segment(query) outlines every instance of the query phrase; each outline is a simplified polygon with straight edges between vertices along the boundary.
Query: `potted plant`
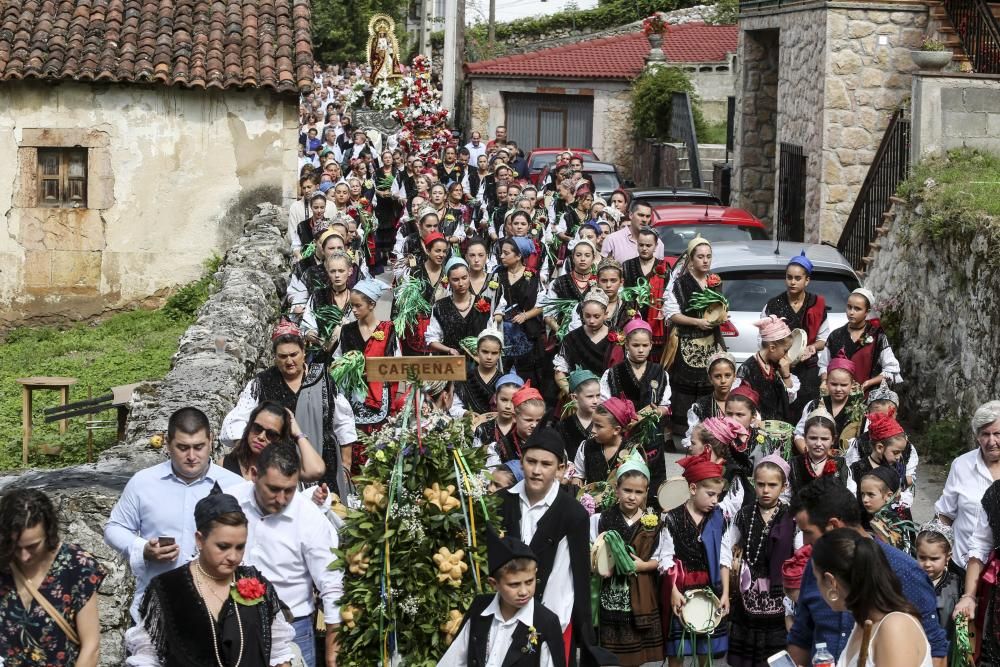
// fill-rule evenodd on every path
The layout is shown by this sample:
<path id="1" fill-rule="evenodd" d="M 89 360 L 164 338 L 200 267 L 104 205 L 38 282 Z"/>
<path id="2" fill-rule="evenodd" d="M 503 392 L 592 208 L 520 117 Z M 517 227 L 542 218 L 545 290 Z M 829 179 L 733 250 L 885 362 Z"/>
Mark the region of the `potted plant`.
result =
<path id="1" fill-rule="evenodd" d="M 924 70 L 936 71 L 944 68 L 952 59 L 952 51 L 947 49 L 943 43 L 935 39 L 929 38 L 923 40 L 920 50 L 910 50 L 911 57 L 914 63 L 919 69 Z"/>
<path id="2" fill-rule="evenodd" d="M 662 42 L 662 36 L 666 27 L 666 23 L 661 13 L 657 12 L 643 20 L 642 27 L 644 33 L 646 34 L 654 48 L 659 48 Z"/>

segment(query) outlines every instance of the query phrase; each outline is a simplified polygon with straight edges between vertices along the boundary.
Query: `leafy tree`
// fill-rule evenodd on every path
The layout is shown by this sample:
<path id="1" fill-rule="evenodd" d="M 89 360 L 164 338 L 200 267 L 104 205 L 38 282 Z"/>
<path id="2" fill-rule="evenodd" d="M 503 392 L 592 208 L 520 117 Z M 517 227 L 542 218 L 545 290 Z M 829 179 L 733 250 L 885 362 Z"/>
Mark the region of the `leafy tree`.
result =
<path id="1" fill-rule="evenodd" d="M 368 39 L 368 22 L 373 14 L 384 13 L 396 19 L 397 35 L 401 50 L 405 51 L 406 34 L 403 28 L 403 20 L 408 4 L 407 0 L 314 0 L 312 4 L 312 21 L 314 56 L 318 62 L 334 64 L 352 60 L 365 62 Z"/>
<path id="2" fill-rule="evenodd" d="M 653 137 L 662 140 L 670 140 L 671 113 L 673 92 L 687 92 L 691 98 L 696 130 L 700 137 L 707 129 L 689 76 L 682 70 L 675 67 L 661 66 L 644 72 L 634 83 L 632 90 L 632 117 L 635 136 L 639 138 Z"/>

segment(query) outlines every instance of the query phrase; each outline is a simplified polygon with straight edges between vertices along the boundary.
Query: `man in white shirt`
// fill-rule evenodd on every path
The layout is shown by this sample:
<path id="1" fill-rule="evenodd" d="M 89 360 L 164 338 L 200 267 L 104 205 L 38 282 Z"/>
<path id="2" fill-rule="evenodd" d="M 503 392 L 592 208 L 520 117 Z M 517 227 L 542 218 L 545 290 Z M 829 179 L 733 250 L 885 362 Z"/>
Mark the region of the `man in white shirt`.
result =
<path id="1" fill-rule="evenodd" d="M 473 131 L 471 134 L 471 141 L 464 146 L 469 152 L 469 164 L 477 164 L 479 155 L 486 155 L 487 151 L 486 145 L 481 140 L 481 133 L 477 131 Z"/>
<path id="2" fill-rule="evenodd" d="M 256 466 L 250 467 L 251 479 L 224 490 L 237 499 L 249 521 L 244 563 L 257 567 L 274 586 L 280 599 L 288 606 L 294 619 L 295 641 L 300 647 L 306 667 L 315 667 L 314 610 L 314 587 L 322 600 L 326 632 L 326 666 L 336 666 L 340 617 L 339 604 L 343 589 L 343 571 L 327 569 L 333 558 L 331 550 L 338 547 L 339 541 L 335 528 L 307 495 L 296 493 L 299 480 L 300 460 L 294 445 L 284 441 L 267 446 L 259 455 Z"/>
<path id="3" fill-rule="evenodd" d="M 561 435 L 554 428 L 541 428 L 535 430 L 523 445 L 521 463 L 525 478 L 501 494 L 503 519 L 506 532 L 518 537 L 530 547 L 538 561 L 538 582 L 536 598 L 559 618 L 569 655 L 574 655 L 574 647 L 582 648 L 582 665 L 617 665 L 617 657 L 596 646 L 590 601 L 589 518 L 585 509 L 569 494 L 561 492 L 559 482 L 566 468 L 565 446 Z"/>
<path id="4" fill-rule="evenodd" d="M 205 414 L 195 407 L 181 408 L 169 418 L 166 447 L 169 460 L 133 474 L 112 511 L 104 532 L 105 541 L 128 561 L 136 581 L 136 588 L 130 611 L 133 621 L 139 623 L 138 607 L 147 586 L 154 577 L 187 563 L 196 555 L 194 509 L 198 501 L 207 496 L 217 481 L 221 487 L 242 481 L 240 477 L 211 462 L 212 440 L 210 424 Z"/>
<path id="5" fill-rule="evenodd" d="M 610 234 L 602 243 L 601 250 L 603 255 L 612 257 L 621 263 L 634 258 L 638 257 L 638 233 L 641 228 L 651 226 L 652 222 L 652 209 L 648 203 L 634 202 L 630 208 L 629 224 Z M 657 239 L 654 257 L 659 260 L 664 258 L 664 245 L 662 240 Z"/>

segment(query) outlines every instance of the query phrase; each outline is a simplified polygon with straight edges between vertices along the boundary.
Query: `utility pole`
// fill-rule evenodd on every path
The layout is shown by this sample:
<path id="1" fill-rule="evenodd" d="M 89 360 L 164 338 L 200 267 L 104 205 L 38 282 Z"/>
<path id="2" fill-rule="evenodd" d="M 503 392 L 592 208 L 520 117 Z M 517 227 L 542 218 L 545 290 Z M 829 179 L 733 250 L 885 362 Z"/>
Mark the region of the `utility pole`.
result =
<path id="1" fill-rule="evenodd" d="M 495 44 L 495 34 L 496 12 L 496 0 L 489 0 L 488 32 L 488 44 L 491 54 Z"/>
<path id="2" fill-rule="evenodd" d="M 445 25 L 442 78 L 443 87 L 442 96 L 442 106 L 454 112 L 456 95 L 457 73 L 456 69 L 457 59 L 458 18 L 458 4 L 460 0 L 445 0 Z"/>
<path id="3" fill-rule="evenodd" d="M 420 19 L 419 29 L 418 52 L 427 56 L 430 54 L 429 34 L 429 9 L 430 3 L 434 0 L 417 0 L 419 11 L 419 21 Z"/>

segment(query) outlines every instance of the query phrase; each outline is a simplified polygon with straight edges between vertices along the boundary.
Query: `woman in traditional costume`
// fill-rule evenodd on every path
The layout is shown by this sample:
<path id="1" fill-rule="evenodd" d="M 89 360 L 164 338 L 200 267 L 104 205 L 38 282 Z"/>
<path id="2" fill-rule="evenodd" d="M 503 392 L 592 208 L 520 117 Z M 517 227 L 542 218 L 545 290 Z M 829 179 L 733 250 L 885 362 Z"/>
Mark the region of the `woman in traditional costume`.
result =
<path id="1" fill-rule="evenodd" d="M 505 345 L 504 354 L 504 367 L 518 372 L 521 378 L 538 380 L 538 363 L 543 354 L 542 341 L 543 324 L 541 318 L 542 308 L 538 305 L 540 293 L 540 280 L 538 274 L 524 267 L 524 261 L 534 253 L 535 247 L 530 239 L 522 237 L 501 239 L 499 244 L 501 265 L 497 270 L 498 293 L 494 311 L 495 322 L 503 327 Z"/>
<path id="2" fill-rule="evenodd" d="M 422 238 L 423 260 L 405 272 L 403 279 L 397 289 L 393 305 L 393 318 L 397 323 L 397 332 L 400 336 L 404 356 L 428 354 L 429 350 L 425 336 L 431 317 L 431 305 L 447 294 L 447 280 L 444 265 L 450 254 L 450 246 L 445 236 L 439 232 L 433 232 Z"/>
<path id="3" fill-rule="evenodd" d="M 469 268 L 470 290 L 478 302 L 482 300 L 492 304 L 498 285 L 495 281 L 495 268 L 490 266 L 490 255 L 487 241 L 481 238 L 475 237 L 467 242 L 464 256 Z"/>
<path id="4" fill-rule="evenodd" d="M 597 286 L 597 279 L 594 273 L 594 262 L 598 254 L 596 247 L 591 241 L 575 239 L 569 242 L 571 270 L 551 281 L 545 297 L 545 321 L 549 329 L 562 341 L 569 331 L 574 312 L 581 306 L 584 295 L 593 287 Z"/>
<path id="5" fill-rule="evenodd" d="M 327 289 L 315 290 L 307 303 L 302 320 L 303 338 L 313 347 L 312 356 L 325 362 L 330 351 L 336 347 L 342 325 L 354 318 L 349 308 L 350 278 L 355 264 L 346 252 L 335 251 L 325 258 L 324 263 L 327 279 Z"/>
<path id="6" fill-rule="evenodd" d="M 491 318 L 492 304 L 484 300 L 477 300 L 470 289 L 469 267 L 466 261 L 460 257 L 452 256 L 445 265 L 445 278 L 451 293 L 439 299 L 433 304 L 430 321 L 425 334 L 425 340 L 428 348 L 432 353 L 456 356 L 475 353 L 475 349 L 463 349 L 462 342 L 469 338 L 475 338 L 484 329 Z"/>
<path id="7" fill-rule="evenodd" d="M 393 322 L 389 320 L 379 320 L 376 314 L 376 305 L 386 287 L 380 280 L 370 279 L 358 283 L 351 291 L 350 301 L 355 320 L 343 327 L 338 348 L 334 352 L 335 360 L 331 368 L 331 375 L 350 402 L 355 421 L 365 433 L 371 433 L 385 423 L 396 403 L 397 383 L 369 380 L 365 370 L 365 358 L 401 356 Z M 354 447 L 351 460 L 356 471 L 365 460 L 363 446 L 359 444 Z"/>
<path id="8" fill-rule="evenodd" d="M 823 296 L 807 291 L 814 266 L 803 251 L 789 261 L 785 271 L 786 291 L 768 301 L 761 314 L 761 319 L 774 315 L 784 320 L 791 330 L 800 329 L 806 331 L 807 345 L 800 358 L 792 360 L 791 372 L 799 379 L 800 387 L 796 398 L 791 405 L 791 415 L 800 415 L 806 403 L 816 400 L 819 396 L 819 354 L 824 348 L 830 333 L 826 312 L 826 303 Z"/>
<path id="9" fill-rule="evenodd" d="M 393 246 L 397 223 L 402 209 L 397 199 L 392 196 L 392 186 L 398 175 L 398 170 L 394 167 L 392 151 L 382 151 L 381 164 L 375 175 L 374 213 L 378 223 L 375 235 L 376 251 L 375 264 L 377 273 L 381 272 L 379 269 L 387 265 L 390 260 L 390 252 Z"/>
<path id="10" fill-rule="evenodd" d="M 884 379 L 890 384 L 896 384 L 903 381 L 900 365 L 892 350 L 887 336 L 877 320 L 872 317 L 872 310 L 874 303 L 874 294 L 866 288 L 858 288 L 848 297 L 846 310 L 848 323 L 832 332 L 828 338 L 825 353 L 825 360 L 834 359 L 842 354 L 855 363 L 855 377 L 866 394 L 871 388 L 879 386 Z M 826 370 L 821 368 L 821 381 L 826 382 Z"/>
<path id="11" fill-rule="evenodd" d="M 666 292 L 664 314 L 673 326 L 672 336 L 676 336 L 676 351 L 673 359 L 668 359 L 670 345 L 663 361 L 669 368 L 672 385 L 673 420 L 676 433 L 686 429 L 685 417 L 688 409 L 699 398 L 714 391 L 707 375 L 708 360 L 717 352 L 725 349 L 719 328 L 721 324 L 705 319 L 705 311 L 708 306 L 717 303 L 726 304 L 725 298 L 714 290 L 721 286 L 721 278 L 711 273 L 712 251 L 710 242 L 699 236 L 689 242 L 685 257 L 680 261 Z"/>
<path id="12" fill-rule="evenodd" d="M 254 567 L 240 565 L 247 540 L 248 520 L 235 497 L 222 493 L 216 485 L 215 490 L 197 503 L 194 509 L 198 555 L 188 564 L 157 576 L 148 585 L 140 607 L 141 623 L 126 632 L 127 657 L 124 663 L 130 667 L 226 667 L 233 664 L 242 667 L 289 667 L 294 656 L 292 646 L 296 632 L 284 615 L 283 607 L 272 584 Z"/>
<path id="13" fill-rule="evenodd" d="M 307 443 L 318 451 L 325 466 L 321 479 L 331 489 L 346 498 L 345 459 L 348 463 L 351 449 L 357 441 L 354 415 L 348 399 L 339 391 L 327 372 L 327 365 L 319 362 L 307 362 L 304 340 L 298 327 L 291 322 L 281 321 L 272 333 L 273 365 L 255 375 L 242 391 L 235 406 L 225 417 L 218 437 L 224 445 L 236 446 L 250 426 L 257 405 L 271 401 L 294 414 L 299 429 L 294 432 L 303 436 L 299 441 L 300 448 Z"/>

